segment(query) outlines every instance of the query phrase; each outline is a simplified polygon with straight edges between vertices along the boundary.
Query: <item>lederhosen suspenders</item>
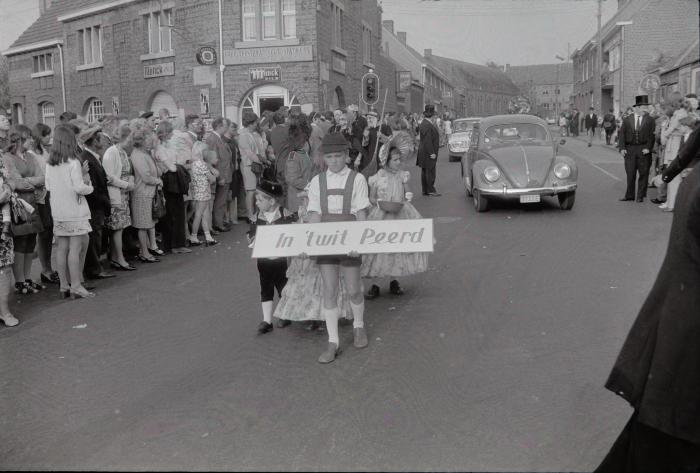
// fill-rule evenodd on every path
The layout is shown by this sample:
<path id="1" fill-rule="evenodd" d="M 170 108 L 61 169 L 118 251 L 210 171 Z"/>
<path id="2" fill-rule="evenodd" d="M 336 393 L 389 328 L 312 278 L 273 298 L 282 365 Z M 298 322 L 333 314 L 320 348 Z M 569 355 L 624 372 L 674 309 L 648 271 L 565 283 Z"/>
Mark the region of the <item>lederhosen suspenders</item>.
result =
<path id="1" fill-rule="evenodd" d="M 320 206 L 321 204 L 321 222 L 344 221 L 351 221 L 357 219 L 351 212 L 352 196 L 354 187 L 354 183 L 357 172 L 351 170 L 347 178 L 344 189 L 328 189 L 327 184 L 327 177 L 325 172 L 319 173 Z M 341 214 L 330 214 L 328 210 L 328 197 L 333 195 L 339 195 L 343 197 L 343 209 Z"/>

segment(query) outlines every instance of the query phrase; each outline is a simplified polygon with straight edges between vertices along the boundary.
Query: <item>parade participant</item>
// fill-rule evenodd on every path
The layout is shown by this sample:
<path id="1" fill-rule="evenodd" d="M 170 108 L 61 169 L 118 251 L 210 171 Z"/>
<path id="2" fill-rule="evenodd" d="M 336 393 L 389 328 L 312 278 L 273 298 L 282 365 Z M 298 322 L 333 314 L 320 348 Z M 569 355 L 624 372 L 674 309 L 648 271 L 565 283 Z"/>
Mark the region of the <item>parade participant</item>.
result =
<path id="1" fill-rule="evenodd" d="M 82 166 L 77 158 L 77 142 L 74 133 L 66 126 L 58 126 L 55 131 L 55 136 L 46 171 L 46 185 L 50 197 L 52 217 L 54 222 L 54 234 L 57 240 L 56 259 L 60 282 L 60 297 L 87 298 L 96 295 L 88 290 L 82 284 L 83 265 L 88 247 L 89 234 L 92 229 L 89 221 L 91 217 L 89 206 L 84 196 L 93 192 L 88 170 L 89 164 L 86 160 Z"/>
<path id="2" fill-rule="evenodd" d="M 654 142 L 655 121 L 645 112 L 648 105 L 648 99 L 647 95 L 637 96 L 633 114 L 628 117 L 623 121 L 619 138 L 619 149 L 624 158 L 627 178 L 627 187 L 625 196 L 619 201 L 631 201 L 635 199 L 635 179 L 639 173 L 636 197 L 636 202 L 643 202 L 647 192 L 649 171 L 651 164 L 651 152 Z"/>
<path id="3" fill-rule="evenodd" d="M 380 129 L 378 121 L 378 113 L 372 110 L 366 114 L 367 126 L 363 131 L 362 152 L 357 158 L 355 163 L 357 171 L 362 173 L 367 178 L 376 172 L 378 168 L 376 164 L 372 167 L 372 162 L 378 152 L 377 141 L 379 138 Z M 363 172 L 367 168 L 367 173 Z"/>
<path id="4" fill-rule="evenodd" d="M 589 113 L 585 116 L 584 123 L 588 137 L 588 147 L 592 147 L 592 142 L 595 135 L 596 129 L 598 126 L 598 116 L 595 114 L 593 106 L 589 108 Z"/>
<path id="5" fill-rule="evenodd" d="M 348 141 L 350 144 L 350 149 L 349 153 L 350 163 L 354 164 L 359 156 L 361 161 L 362 151 L 362 143 L 364 130 L 367 126 L 367 120 L 359 113 L 359 109 L 357 105 L 353 104 L 348 107 L 347 115 L 349 130 Z M 354 167 L 357 171 L 357 166 Z"/>
<path id="6" fill-rule="evenodd" d="M 419 124 L 419 144 L 416 164 L 422 168 L 421 175 L 422 191 L 423 195 L 430 196 L 440 196 L 441 194 L 436 191 L 435 186 L 437 157 L 439 150 L 439 132 L 432 120 L 435 114 L 435 109 L 433 105 L 427 104 L 424 113 L 425 119 Z"/>
<path id="7" fill-rule="evenodd" d="M 280 297 L 287 282 L 287 258 L 258 258 L 257 265 L 260 280 L 263 320 L 259 325 L 257 330 L 259 334 L 264 334 L 273 330 L 272 321 L 275 289 Z M 296 219 L 294 215 L 286 210 L 281 204 L 284 194 L 281 183 L 269 181 L 261 181 L 256 190 L 256 198 L 257 214 L 250 226 L 247 236 L 250 244 L 253 246 L 258 225 L 276 225 L 293 223 Z M 290 324 L 289 320 L 278 324 L 279 328 Z"/>
<path id="8" fill-rule="evenodd" d="M 382 168 L 374 175 L 369 178 L 370 200 L 373 206 L 368 215 L 367 220 L 399 220 L 418 219 L 422 218 L 420 214 L 411 203 L 413 196 L 409 186 L 410 172 L 402 170 L 400 149 L 390 141 L 382 147 L 379 157 Z M 426 271 L 428 266 L 428 253 L 381 253 L 377 254 L 364 255 L 361 274 L 365 278 L 399 277 L 421 273 Z M 390 293 L 397 295 L 403 295 L 403 290 L 396 279 L 392 279 L 390 283 Z M 373 283 L 365 298 L 374 299 L 380 295 L 380 287 Z"/>
<path id="9" fill-rule="evenodd" d="M 695 168 L 680 185 L 666 256 L 652 289 L 631 328 L 606 384 L 606 388 L 626 400 L 635 411 L 596 472 L 677 471 L 697 471 L 700 464 L 700 422 L 698 416 L 698 393 L 700 389 L 700 379 L 696 376 L 700 351 L 696 335 L 700 330 L 700 320 L 697 316 L 700 303 L 700 194 L 700 168 L 697 164 L 700 147 L 700 129 L 696 129 L 688 138 L 677 157 L 657 180 L 670 181 L 684 169 L 696 163 Z"/>
<path id="10" fill-rule="evenodd" d="M 346 163 L 348 152 L 347 144 L 343 137 L 337 134 L 330 133 L 323 138 L 322 151 L 329 170 L 314 177 L 308 186 L 308 218 L 311 223 L 324 222 L 366 220 L 366 210 L 370 205 L 366 180 L 363 176 L 347 168 Z M 337 304 L 340 276 L 347 285 L 353 318 L 354 347 L 363 348 L 368 345 L 367 333 L 364 327 L 364 300 L 361 287 L 360 272 L 361 256 L 354 252 L 345 256 L 337 255 L 319 256 L 317 260 L 323 279 L 323 311 L 329 338 L 328 348 L 319 357 L 319 363 L 331 363 L 340 352 L 338 329 L 339 308 Z"/>
<path id="11" fill-rule="evenodd" d="M 613 134 L 616 130 L 615 121 L 614 109 L 610 109 L 608 113 L 603 116 L 603 122 L 602 126 L 605 133 L 606 145 L 612 145 L 612 138 Z"/>
<path id="12" fill-rule="evenodd" d="M 559 119 L 560 135 L 565 138 L 568 134 L 567 132 L 568 128 L 568 121 L 565 114 L 563 113 L 562 113 Z"/>

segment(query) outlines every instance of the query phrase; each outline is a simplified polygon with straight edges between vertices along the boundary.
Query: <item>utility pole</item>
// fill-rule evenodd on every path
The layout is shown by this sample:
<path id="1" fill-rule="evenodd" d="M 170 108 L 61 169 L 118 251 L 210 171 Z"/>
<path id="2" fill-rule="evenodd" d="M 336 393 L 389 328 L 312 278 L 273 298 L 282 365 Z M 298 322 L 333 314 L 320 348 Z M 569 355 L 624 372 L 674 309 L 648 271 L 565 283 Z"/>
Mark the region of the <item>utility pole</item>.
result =
<path id="1" fill-rule="evenodd" d="M 602 89 L 602 35 L 601 31 L 602 13 L 602 4 L 603 0 L 597 0 L 597 34 L 596 45 L 597 49 L 596 54 L 596 70 L 594 84 L 593 106 L 599 114 L 601 113 Z"/>

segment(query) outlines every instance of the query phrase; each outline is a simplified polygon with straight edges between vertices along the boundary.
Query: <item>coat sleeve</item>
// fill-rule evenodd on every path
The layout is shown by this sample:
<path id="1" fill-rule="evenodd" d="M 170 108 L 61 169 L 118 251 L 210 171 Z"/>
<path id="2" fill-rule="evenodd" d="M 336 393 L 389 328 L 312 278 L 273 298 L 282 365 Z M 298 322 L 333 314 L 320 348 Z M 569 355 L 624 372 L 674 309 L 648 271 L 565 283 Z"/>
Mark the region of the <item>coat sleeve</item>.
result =
<path id="1" fill-rule="evenodd" d="M 301 161 L 296 153 L 294 152 L 289 155 L 286 161 L 286 166 L 285 179 L 287 183 L 299 191 L 302 191 L 306 187 L 306 183 L 303 177 L 302 166 Z"/>
<path id="2" fill-rule="evenodd" d="M 69 169 L 70 183 L 71 187 L 77 194 L 82 195 L 87 195 L 93 193 L 93 186 L 84 183 L 82 175 L 82 169 L 79 160 L 71 160 Z"/>
<path id="3" fill-rule="evenodd" d="M 662 180 L 667 183 L 671 181 L 692 162 L 697 158 L 700 157 L 700 126 L 693 131 L 679 151 L 677 157 L 671 162 L 662 175 Z"/>
<path id="4" fill-rule="evenodd" d="M 648 126 L 648 131 L 646 143 L 645 148 L 651 151 L 653 148 L 655 140 L 655 134 L 656 122 L 653 117 L 649 116 L 649 120 L 651 120 Z"/>
<path id="5" fill-rule="evenodd" d="M 135 152 L 137 153 L 132 153 L 131 158 L 132 165 L 134 169 L 135 174 L 139 176 L 144 183 L 154 186 L 158 184 L 158 176 L 152 172 L 150 167 L 146 161 L 147 157 L 140 152 Z"/>
<path id="6" fill-rule="evenodd" d="M 623 119 L 620 129 L 618 137 L 618 144 L 619 150 L 626 150 L 627 146 L 627 136 L 628 124 L 628 120 Z"/>

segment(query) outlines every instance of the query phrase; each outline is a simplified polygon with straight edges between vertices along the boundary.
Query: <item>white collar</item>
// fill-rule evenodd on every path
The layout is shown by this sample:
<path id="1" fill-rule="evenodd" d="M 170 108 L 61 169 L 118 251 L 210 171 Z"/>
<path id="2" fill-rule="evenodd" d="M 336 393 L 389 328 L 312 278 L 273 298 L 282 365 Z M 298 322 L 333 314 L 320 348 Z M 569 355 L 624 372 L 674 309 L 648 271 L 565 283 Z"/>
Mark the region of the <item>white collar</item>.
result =
<path id="1" fill-rule="evenodd" d="M 350 173 L 350 167 L 349 169 L 346 165 L 342 170 L 336 173 L 332 171 L 329 168 L 327 171 L 327 175 L 328 177 L 333 176 L 337 176 L 344 177 Z"/>
<path id="2" fill-rule="evenodd" d="M 282 218 L 281 211 L 281 207 L 277 206 L 274 211 L 268 212 L 262 212 L 263 216 L 268 223 L 271 223 L 278 219 L 277 217 Z"/>

